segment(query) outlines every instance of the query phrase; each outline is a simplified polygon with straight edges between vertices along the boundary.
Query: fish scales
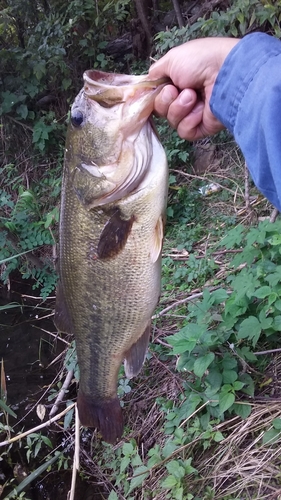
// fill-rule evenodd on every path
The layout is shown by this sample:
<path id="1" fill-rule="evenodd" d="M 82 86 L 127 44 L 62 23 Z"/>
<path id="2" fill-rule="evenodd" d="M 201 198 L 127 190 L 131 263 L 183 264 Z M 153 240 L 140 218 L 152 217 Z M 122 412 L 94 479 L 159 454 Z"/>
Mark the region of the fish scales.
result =
<path id="1" fill-rule="evenodd" d="M 163 86 L 164 82 L 145 82 L 143 75 L 140 79 L 141 91 L 134 77 L 129 77 L 130 94 L 134 111 L 129 118 L 123 112 L 121 124 L 117 108 L 124 107 L 124 95 L 113 105 L 102 107 L 101 111 L 107 119 L 105 124 L 98 117 L 100 103 L 89 97 L 83 93 L 79 94 L 71 110 L 78 120 L 69 126 L 67 139 L 61 203 L 59 271 L 55 322 L 59 330 L 71 332 L 75 335 L 80 377 L 78 400 L 78 409 L 81 423 L 86 426 L 99 428 L 105 441 L 113 443 L 123 434 L 123 416 L 117 396 L 117 379 L 120 366 L 125 358 L 125 371 L 128 378 L 136 375 L 140 370 L 144 360 L 149 339 L 151 317 L 159 299 L 161 274 L 161 253 L 168 178 L 166 156 L 148 120 L 155 95 Z M 120 134 L 119 130 L 127 119 L 133 125 Z M 115 108 L 116 122 L 110 128 L 109 116 L 114 114 L 111 107 Z M 82 109 L 84 127 L 77 126 Z M 85 80 L 87 85 L 92 83 L 93 72 L 89 72 L 91 77 Z M 104 155 L 100 142 L 101 137 L 105 138 Z M 130 115 L 130 104 L 125 112 Z M 99 80 L 102 73 L 96 72 Z"/>

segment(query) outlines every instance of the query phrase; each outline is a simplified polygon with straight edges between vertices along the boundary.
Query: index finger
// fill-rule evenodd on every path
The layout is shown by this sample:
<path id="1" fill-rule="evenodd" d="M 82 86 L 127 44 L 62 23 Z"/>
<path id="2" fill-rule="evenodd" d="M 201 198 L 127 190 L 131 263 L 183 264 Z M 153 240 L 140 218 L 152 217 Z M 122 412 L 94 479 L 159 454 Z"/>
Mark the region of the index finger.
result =
<path id="1" fill-rule="evenodd" d="M 167 59 L 166 55 L 160 59 L 154 63 L 153 63 L 149 69 L 149 76 L 150 76 L 152 80 L 164 77 L 170 77 L 167 61 L 168 57 Z"/>

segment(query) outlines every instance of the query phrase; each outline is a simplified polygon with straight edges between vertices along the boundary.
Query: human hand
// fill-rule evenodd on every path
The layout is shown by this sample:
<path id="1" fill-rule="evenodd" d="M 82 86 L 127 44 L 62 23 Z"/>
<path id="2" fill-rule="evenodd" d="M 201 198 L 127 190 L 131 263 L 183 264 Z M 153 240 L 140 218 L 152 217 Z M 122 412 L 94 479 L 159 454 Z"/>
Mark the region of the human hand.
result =
<path id="1" fill-rule="evenodd" d="M 199 139 L 216 133 L 224 128 L 223 124 L 215 117 L 211 111 L 209 104 L 214 84 L 225 59 L 234 46 L 238 43 L 238 38 L 204 38 L 191 41 L 172 49 L 158 61 L 151 66 L 149 73 L 151 79 L 157 79 L 166 76 L 170 77 L 174 85 L 166 85 L 155 100 L 154 107 L 156 113 L 167 118 L 171 126 L 176 129 L 180 137 L 191 141 Z"/>

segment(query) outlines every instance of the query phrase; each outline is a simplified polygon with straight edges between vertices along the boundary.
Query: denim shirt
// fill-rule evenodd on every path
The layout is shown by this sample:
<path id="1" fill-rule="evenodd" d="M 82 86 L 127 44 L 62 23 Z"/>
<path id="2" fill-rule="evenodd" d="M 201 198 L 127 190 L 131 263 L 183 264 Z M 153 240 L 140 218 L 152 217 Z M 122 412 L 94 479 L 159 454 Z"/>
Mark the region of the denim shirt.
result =
<path id="1" fill-rule="evenodd" d="M 281 42 L 272 36 L 260 33 L 254 33 L 243 38 L 230 52 L 221 69 L 216 80 L 211 97 L 210 106 L 213 113 L 233 134 L 244 155 L 252 177 L 257 187 L 280 212 L 281 210 Z"/>

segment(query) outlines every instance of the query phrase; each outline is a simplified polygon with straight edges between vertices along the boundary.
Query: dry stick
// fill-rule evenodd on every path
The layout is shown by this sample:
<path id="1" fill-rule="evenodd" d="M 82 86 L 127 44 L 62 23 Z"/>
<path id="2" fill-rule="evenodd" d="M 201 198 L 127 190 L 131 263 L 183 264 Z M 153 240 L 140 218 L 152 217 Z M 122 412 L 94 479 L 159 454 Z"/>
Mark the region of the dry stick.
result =
<path id="1" fill-rule="evenodd" d="M 249 172 L 246 161 L 244 166 L 245 180 L 245 205 L 246 209 L 249 209 L 250 205 L 249 187 Z"/>
<path id="2" fill-rule="evenodd" d="M 57 397 L 51 410 L 49 414 L 50 417 L 55 414 L 58 410 L 59 404 L 61 403 L 66 391 L 68 388 L 72 379 L 74 371 L 73 370 L 68 371 L 68 373 L 62 386 Z"/>
<path id="3" fill-rule="evenodd" d="M 76 484 L 77 472 L 79 472 L 79 467 L 80 439 L 80 424 L 77 406 L 76 404 L 75 409 L 75 445 L 73 461 L 72 477 L 71 482 L 71 488 L 67 496 L 67 500 L 74 500 L 75 496 L 75 488 Z"/>
<path id="4" fill-rule="evenodd" d="M 279 213 L 278 209 L 274 208 L 274 209 L 271 214 L 270 217 L 269 221 L 272 223 L 274 223 L 276 220 Z"/>
<path id="5" fill-rule="evenodd" d="M 26 295 L 27 294 L 21 294 L 22 299 L 23 298 L 27 298 L 35 300 L 41 302 L 45 302 L 45 300 L 55 300 L 56 298 L 55 296 L 51 296 L 47 297 L 44 299 L 42 297 Z"/>
<path id="6" fill-rule="evenodd" d="M 169 306 L 168 306 L 158 313 L 153 316 L 152 315 L 152 319 L 156 319 L 161 316 L 162 316 L 171 309 L 185 303 L 189 301 L 191 301 L 197 298 L 202 297 L 204 292 L 200 292 L 175 302 Z M 216 290 L 220 288 L 220 286 L 216 286 L 209 289 L 207 289 L 211 292 Z M 227 291 L 228 294 L 232 293 L 231 291 Z"/>
<path id="7" fill-rule="evenodd" d="M 180 170 L 172 169 L 170 170 L 173 172 L 175 172 L 184 176 L 198 179 L 211 182 L 211 178 L 210 180 L 207 176 L 200 176 L 193 174 L 187 173 Z M 243 196 L 243 194 L 235 192 L 231 189 L 215 181 L 216 184 L 223 189 L 227 191 L 228 191 L 235 196 L 240 195 L 238 196 Z M 225 179 L 226 177 L 223 175 L 216 174 L 217 177 L 221 177 Z M 231 180 L 237 185 L 237 184 L 232 178 Z"/>
<path id="8" fill-rule="evenodd" d="M 274 353 L 281 352 L 281 348 L 277 348 L 277 349 L 268 350 L 256 352 L 253 352 L 254 355 L 263 355 L 270 354 Z"/>
<path id="9" fill-rule="evenodd" d="M 63 342 L 69 346 L 70 346 L 70 342 L 69 342 L 58 335 L 58 333 L 54 333 L 42 328 L 43 327 L 39 327 L 36 325 L 30 325 L 34 328 L 36 328 L 42 331 L 55 338 L 55 340 L 61 340 L 59 341 Z"/>
<path id="10" fill-rule="evenodd" d="M 64 410 L 61 413 L 50 419 L 48 421 L 25 432 L 12 438 L 2 442 L 0 442 L 0 447 L 6 446 L 21 439 L 22 439 L 28 435 L 48 426 L 60 419 L 63 416 L 75 406 L 76 406 L 76 403 L 74 403 L 70 405 Z"/>

